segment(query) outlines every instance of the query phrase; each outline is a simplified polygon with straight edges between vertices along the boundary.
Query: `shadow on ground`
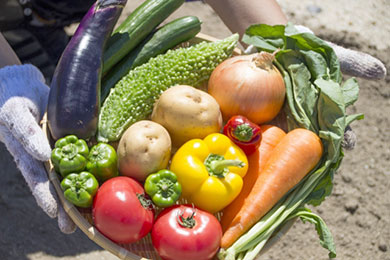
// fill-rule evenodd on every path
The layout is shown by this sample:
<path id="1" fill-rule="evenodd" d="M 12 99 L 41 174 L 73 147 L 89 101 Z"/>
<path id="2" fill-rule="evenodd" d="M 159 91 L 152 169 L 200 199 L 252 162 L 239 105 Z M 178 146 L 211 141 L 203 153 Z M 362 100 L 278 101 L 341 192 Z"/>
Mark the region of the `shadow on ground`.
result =
<path id="1" fill-rule="evenodd" d="M 16 167 L 11 156 L 1 142 L 0 145 L 0 163 L 1 167 L 0 192 L 0 259 L 4 260 L 9 259 L 30 259 L 29 255 L 40 252 L 55 257 L 74 256 L 85 253 L 102 249 L 92 241 L 83 233 L 79 230 L 70 235 L 66 235 L 60 232 L 57 225 L 57 220 L 49 218 L 39 207 L 36 202 L 22 176 Z"/>

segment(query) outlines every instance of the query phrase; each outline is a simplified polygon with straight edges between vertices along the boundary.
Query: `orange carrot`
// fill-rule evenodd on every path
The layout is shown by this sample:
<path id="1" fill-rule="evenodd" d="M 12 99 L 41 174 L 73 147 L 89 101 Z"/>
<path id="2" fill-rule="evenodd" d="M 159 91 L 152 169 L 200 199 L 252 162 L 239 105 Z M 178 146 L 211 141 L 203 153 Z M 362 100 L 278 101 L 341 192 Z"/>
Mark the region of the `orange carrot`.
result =
<path id="1" fill-rule="evenodd" d="M 257 179 L 251 191 L 240 210 L 224 233 L 221 242 L 221 247 L 226 248 L 230 246 L 244 233 L 263 217 L 275 204 L 307 174 L 316 166 L 322 156 L 323 148 L 320 138 L 313 132 L 305 129 L 299 128 L 291 131 L 284 137 L 274 149 L 266 163 L 263 170 Z"/>
<path id="2" fill-rule="evenodd" d="M 275 147 L 286 134 L 283 130 L 276 126 L 268 125 L 261 125 L 261 139 L 260 144 L 258 150 L 254 153 L 248 156 L 248 169 L 246 174 L 243 180 L 243 186 L 241 191 L 237 198 L 231 203 L 223 210 L 223 214 L 220 221 L 223 231 L 227 229 L 233 219 L 237 214 L 242 207 L 246 198 L 247 198 L 259 175 L 262 171 L 264 167 L 265 163 L 268 159 L 272 151 Z"/>

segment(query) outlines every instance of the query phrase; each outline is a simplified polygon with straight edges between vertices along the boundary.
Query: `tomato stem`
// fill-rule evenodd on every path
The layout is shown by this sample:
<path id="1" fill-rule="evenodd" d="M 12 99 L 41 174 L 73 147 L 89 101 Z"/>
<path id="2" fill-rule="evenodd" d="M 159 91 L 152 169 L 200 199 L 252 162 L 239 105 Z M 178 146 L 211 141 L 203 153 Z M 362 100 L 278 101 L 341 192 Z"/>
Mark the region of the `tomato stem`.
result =
<path id="1" fill-rule="evenodd" d="M 136 195 L 141 204 L 145 209 L 151 210 L 155 207 L 154 206 L 151 200 L 146 197 L 145 194 L 136 193 Z"/>
<path id="2" fill-rule="evenodd" d="M 196 221 L 195 221 L 194 217 L 196 213 L 196 209 L 194 209 L 191 215 L 192 216 L 190 216 L 186 218 L 182 215 L 184 215 L 184 211 L 179 212 L 177 216 L 177 220 L 180 226 L 187 228 L 192 228 L 196 225 Z"/>

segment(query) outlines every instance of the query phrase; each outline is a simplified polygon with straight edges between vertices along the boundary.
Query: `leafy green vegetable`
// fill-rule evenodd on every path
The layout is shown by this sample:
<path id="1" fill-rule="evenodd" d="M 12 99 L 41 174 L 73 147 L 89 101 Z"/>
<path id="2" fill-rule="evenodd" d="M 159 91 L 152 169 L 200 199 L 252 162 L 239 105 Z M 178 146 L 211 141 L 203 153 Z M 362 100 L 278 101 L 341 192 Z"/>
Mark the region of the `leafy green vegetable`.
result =
<path id="1" fill-rule="evenodd" d="M 331 193 L 333 177 L 343 158 L 342 143 L 346 127 L 355 120 L 364 118 L 362 114 L 352 115 L 346 115 L 346 108 L 354 103 L 358 97 L 359 87 L 354 77 L 342 83 L 342 76 L 338 59 L 332 48 L 325 42 L 311 33 L 299 33 L 291 23 L 285 26 L 281 25 L 271 26 L 262 24 L 249 26 L 243 38 L 243 42 L 254 45 L 260 51 L 276 52 L 275 57 L 275 63 L 282 74 L 286 85 L 286 103 L 284 107 L 287 117 L 289 130 L 300 127 L 308 129 L 318 134 L 322 140 L 324 147 L 324 153 L 318 166 L 314 169 L 269 212 L 246 233 L 239 238 L 231 247 L 220 251 L 219 257 L 223 259 L 235 259 L 238 255 L 243 259 L 254 259 L 277 230 L 287 222 L 291 217 L 298 216 L 315 224 L 319 233 L 321 244 L 330 251 L 329 256 L 333 258 L 336 254 L 331 235 L 322 219 L 312 213 L 300 210 L 305 204 L 318 205 Z"/>
<path id="2" fill-rule="evenodd" d="M 321 217 L 310 211 L 309 209 L 305 208 L 300 208 L 289 218 L 300 217 L 303 222 L 307 221 L 312 223 L 315 224 L 316 229 L 320 239 L 320 244 L 325 248 L 329 250 L 329 257 L 331 258 L 335 258 L 336 256 L 335 246 L 332 235 L 326 224 Z"/>

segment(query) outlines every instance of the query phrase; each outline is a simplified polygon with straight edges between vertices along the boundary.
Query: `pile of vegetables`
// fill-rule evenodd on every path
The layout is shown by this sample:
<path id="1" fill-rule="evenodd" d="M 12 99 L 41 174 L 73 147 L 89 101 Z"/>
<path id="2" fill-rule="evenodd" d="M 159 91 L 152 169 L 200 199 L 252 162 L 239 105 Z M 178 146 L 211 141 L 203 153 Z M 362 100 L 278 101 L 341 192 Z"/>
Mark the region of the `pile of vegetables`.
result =
<path id="1" fill-rule="evenodd" d="M 114 242 L 124 244 L 136 242 L 150 234 L 156 252 L 164 259 L 211 259 L 216 256 L 222 259 L 254 259 L 279 230 L 297 218 L 314 223 L 323 246 L 329 250 L 329 257 L 336 257 L 331 233 L 321 218 L 307 209 L 306 205 L 319 205 L 331 192 L 333 176 L 343 158 L 342 143 L 345 129 L 353 120 L 361 119 L 362 115 L 346 115 L 346 108 L 357 100 L 358 86 L 353 78 L 343 83 L 338 61 L 333 50 L 323 41 L 311 34 L 296 32 L 293 25 L 281 26 L 253 25 L 248 28 L 242 40 L 258 48 L 258 53 L 231 57 L 238 40 L 237 34 L 215 42 L 202 42 L 187 48 L 175 46 L 194 37 L 200 29 L 200 21 L 195 17 L 183 17 L 159 27 L 160 23 L 182 4 L 182 0 L 146 0 L 112 33 L 113 27 L 126 1 L 112 0 L 98 0 L 83 20 L 60 60 L 52 82 L 47 113 L 50 132 L 55 142 L 51 161 L 60 178 L 65 197 L 77 207 L 90 208 L 94 225 L 101 233 Z"/>
<path id="2" fill-rule="evenodd" d="M 305 205 L 317 206 L 331 193 L 333 176 L 340 165 L 343 155 L 342 144 L 346 127 L 355 120 L 362 119 L 363 114 L 347 115 L 346 108 L 351 105 L 357 100 L 359 88 L 356 79 L 351 78 L 343 82 L 338 60 L 332 48 L 323 41 L 312 34 L 297 32 L 291 23 L 286 26 L 251 25 L 246 31 L 242 41 L 248 44 L 252 44 L 261 51 L 273 52 L 277 51 L 275 63 L 283 76 L 286 87 L 286 102 L 284 108 L 288 123 L 288 130 L 299 128 L 308 129 L 319 136 L 323 145 L 323 153 L 318 164 L 269 211 L 235 242 L 219 252 L 222 258 L 231 259 L 238 257 L 245 259 L 253 259 L 261 250 L 274 233 L 290 220 L 299 217 L 303 220 L 314 223 L 320 238 L 321 245 L 329 250 L 329 257 L 334 258 L 336 254 L 332 237 L 323 220 L 308 209 Z"/>

